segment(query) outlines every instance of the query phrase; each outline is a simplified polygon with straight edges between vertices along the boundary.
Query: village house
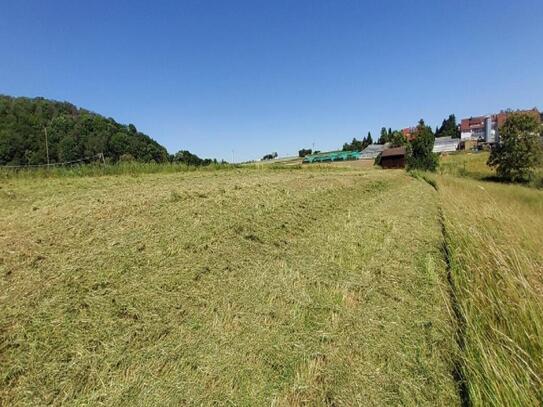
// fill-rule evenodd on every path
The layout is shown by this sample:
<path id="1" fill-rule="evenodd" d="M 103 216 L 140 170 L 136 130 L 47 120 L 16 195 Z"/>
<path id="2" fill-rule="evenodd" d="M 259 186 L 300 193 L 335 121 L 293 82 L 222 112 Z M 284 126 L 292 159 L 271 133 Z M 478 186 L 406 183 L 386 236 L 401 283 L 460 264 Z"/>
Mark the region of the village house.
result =
<path id="1" fill-rule="evenodd" d="M 499 142 L 499 129 L 505 122 L 508 116 L 512 112 L 508 111 L 503 111 L 499 113 L 462 119 L 460 125 L 461 140 L 476 140 L 483 141 L 486 143 L 495 143 Z M 540 120 L 540 114 L 536 107 L 532 109 L 520 111 L 519 112 L 530 114 Z"/>

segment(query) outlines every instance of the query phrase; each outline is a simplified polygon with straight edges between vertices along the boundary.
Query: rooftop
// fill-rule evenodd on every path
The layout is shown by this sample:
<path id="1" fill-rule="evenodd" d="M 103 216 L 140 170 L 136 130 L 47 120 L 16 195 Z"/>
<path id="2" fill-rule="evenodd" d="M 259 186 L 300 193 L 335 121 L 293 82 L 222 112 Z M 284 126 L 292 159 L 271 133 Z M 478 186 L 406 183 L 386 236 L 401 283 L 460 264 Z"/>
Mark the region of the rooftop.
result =
<path id="1" fill-rule="evenodd" d="M 394 148 L 391 148 L 384 150 L 381 156 L 382 157 L 386 157 L 403 156 L 406 154 L 406 150 L 405 147 L 398 147 Z"/>

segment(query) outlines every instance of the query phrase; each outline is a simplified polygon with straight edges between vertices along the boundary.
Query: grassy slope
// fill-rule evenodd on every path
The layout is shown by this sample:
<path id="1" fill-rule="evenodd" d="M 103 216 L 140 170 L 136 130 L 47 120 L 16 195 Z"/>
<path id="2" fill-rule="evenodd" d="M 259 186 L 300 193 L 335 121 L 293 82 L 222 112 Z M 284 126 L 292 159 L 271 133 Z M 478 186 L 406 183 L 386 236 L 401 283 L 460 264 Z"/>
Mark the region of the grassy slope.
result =
<path id="1" fill-rule="evenodd" d="M 398 172 L 335 170 L 245 170 L 107 177 L 6 180 L 0 190 L 0 373 L 0 405 L 56 403 L 124 405 L 163 405 L 227 403 L 246 405 L 326 405 L 455 405 L 458 401 L 448 358 L 454 347 L 446 298 L 436 195 L 429 186 Z"/>
<path id="2" fill-rule="evenodd" d="M 469 398 L 474 406 L 537 406 L 543 403 L 543 191 L 522 186 L 508 185 L 445 176 L 438 179 L 445 221 L 447 241 L 451 255 L 452 279 L 464 325 L 462 329 L 462 357 Z"/>
<path id="3" fill-rule="evenodd" d="M 487 177 L 495 176 L 495 171 L 486 164 L 489 156 L 489 152 L 458 152 L 458 153 L 442 156 L 440 162 L 439 172 L 443 174 L 480 179 Z"/>
<path id="4" fill-rule="evenodd" d="M 444 174 L 458 176 L 481 180 L 489 180 L 496 177 L 496 171 L 487 165 L 487 161 L 489 157 L 489 152 L 467 153 L 461 152 L 454 154 L 446 155 L 441 158 L 439 173 Z M 532 178 L 527 184 L 529 186 L 543 189 L 543 166 L 535 169 Z"/>

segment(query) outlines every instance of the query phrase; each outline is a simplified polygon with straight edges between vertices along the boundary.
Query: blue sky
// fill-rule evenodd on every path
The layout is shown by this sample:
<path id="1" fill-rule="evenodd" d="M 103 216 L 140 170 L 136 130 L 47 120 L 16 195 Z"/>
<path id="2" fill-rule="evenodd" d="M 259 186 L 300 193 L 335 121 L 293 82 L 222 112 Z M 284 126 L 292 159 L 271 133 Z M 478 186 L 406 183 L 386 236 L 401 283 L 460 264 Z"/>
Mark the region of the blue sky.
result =
<path id="1" fill-rule="evenodd" d="M 401 128 L 414 124 L 422 117 L 434 127 L 451 112 L 460 117 L 488 113 L 507 108 L 543 108 L 543 4 L 539 1 L 308 1 L 108 1 L 2 0 L 0 18 L 0 93 L 21 96 L 38 96 L 69 101 L 125 123 L 133 123 L 173 152 L 185 148 L 201 156 L 231 159 L 233 149 L 236 161 L 260 158 L 263 154 L 276 151 L 281 155 L 295 154 L 299 148 L 315 146 L 320 150 L 335 149 L 354 137 L 362 138 L 369 130 L 376 137 L 381 127 Z"/>

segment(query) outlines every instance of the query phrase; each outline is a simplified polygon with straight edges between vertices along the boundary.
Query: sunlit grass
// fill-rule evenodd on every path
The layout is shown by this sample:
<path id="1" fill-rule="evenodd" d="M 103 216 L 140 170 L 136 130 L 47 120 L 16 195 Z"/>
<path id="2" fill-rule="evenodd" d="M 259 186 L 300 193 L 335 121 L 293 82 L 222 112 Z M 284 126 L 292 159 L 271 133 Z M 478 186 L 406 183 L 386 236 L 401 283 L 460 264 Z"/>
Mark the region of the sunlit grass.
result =
<path id="1" fill-rule="evenodd" d="M 458 405 L 457 389 L 451 373 L 455 353 L 454 326 L 450 318 L 436 192 L 401 171 L 358 171 L 353 169 L 306 167 L 280 170 L 241 169 L 92 177 L 10 178 L 3 180 L 0 189 L 0 344 L 0 404 L 5 405 L 439 405 Z"/>
<path id="2" fill-rule="evenodd" d="M 536 406 L 543 400 L 543 280 L 543 190 L 487 181 L 484 155 L 458 155 L 446 157 L 442 175 L 334 166 L 203 167 L 199 168 L 128 166 L 109 174 L 82 168 L 83 172 L 29 173 L 0 180 L 0 328 L 0 405 L 70 404 L 139 405 L 189 404 L 282 405 L 458 405 L 462 395 L 474 406 Z M 455 366 L 460 366 L 462 385 L 455 383 Z"/>
<path id="3" fill-rule="evenodd" d="M 488 152 L 484 151 L 479 153 L 469 152 L 461 152 L 454 154 L 441 156 L 439 170 L 440 174 L 471 178 L 479 180 L 487 180 L 496 182 L 496 171 L 487 165 L 487 161 L 489 156 Z M 538 188 L 543 188 L 543 167 L 535 168 L 534 177 L 525 185 Z"/>
<path id="4" fill-rule="evenodd" d="M 447 177 L 439 177 L 438 181 L 445 222 L 446 240 L 450 252 L 451 278 L 460 313 L 460 334 L 462 368 L 471 403 L 476 406 L 540 406 L 543 400 L 543 192 L 522 186 L 508 185 Z"/>
<path id="5" fill-rule="evenodd" d="M 133 161 L 131 162 L 121 162 L 113 164 L 109 163 L 107 164 L 97 163 L 67 166 L 33 167 L 24 167 L 18 168 L 0 167 L 0 179 L 37 178 L 79 177 L 90 176 L 90 177 L 114 175 L 130 175 L 185 172 L 196 171 L 208 171 L 230 169 L 236 168 L 236 166 L 227 164 L 212 164 L 205 166 L 200 166 L 188 165 L 180 163 L 146 163 Z"/>

